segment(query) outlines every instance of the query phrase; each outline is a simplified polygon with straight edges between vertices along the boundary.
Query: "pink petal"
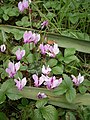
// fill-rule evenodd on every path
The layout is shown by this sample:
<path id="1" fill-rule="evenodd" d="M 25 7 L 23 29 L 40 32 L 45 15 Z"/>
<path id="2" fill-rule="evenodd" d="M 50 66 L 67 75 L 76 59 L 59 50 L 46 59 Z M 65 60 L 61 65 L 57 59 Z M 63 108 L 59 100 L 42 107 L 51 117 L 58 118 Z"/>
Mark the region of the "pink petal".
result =
<path id="1" fill-rule="evenodd" d="M 24 7 L 21 1 L 18 3 L 18 8 L 22 13 L 24 11 Z"/>
<path id="2" fill-rule="evenodd" d="M 39 85 L 39 83 L 38 76 L 36 74 L 32 75 L 32 76 L 34 80 L 34 84 L 37 88 Z"/>
<path id="3" fill-rule="evenodd" d="M 16 72 L 19 70 L 20 66 L 20 60 L 19 62 L 15 64 L 15 68 Z"/>
<path id="4" fill-rule="evenodd" d="M 29 5 L 28 3 L 29 2 L 24 0 L 22 3 L 25 9 L 27 9 Z"/>
<path id="5" fill-rule="evenodd" d="M 26 81 L 26 77 L 24 77 L 21 82 L 22 89 L 26 84 L 28 82 Z"/>

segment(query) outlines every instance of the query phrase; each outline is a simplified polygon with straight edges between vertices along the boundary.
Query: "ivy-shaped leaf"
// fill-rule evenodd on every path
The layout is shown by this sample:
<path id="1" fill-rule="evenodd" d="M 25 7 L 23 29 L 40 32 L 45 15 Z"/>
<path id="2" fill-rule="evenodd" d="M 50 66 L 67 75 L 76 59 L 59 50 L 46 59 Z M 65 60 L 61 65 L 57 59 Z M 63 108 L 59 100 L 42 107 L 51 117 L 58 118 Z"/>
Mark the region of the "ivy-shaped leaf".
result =
<path id="1" fill-rule="evenodd" d="M 34 115 L 32 120 L 44 120 L 44 119 L 39 109 L 35 109 L 34 111 Z"/>
<path id="2" fill-rule="evenodd" d="M 13 79 L 8 79 L 8 80 L 4 82 L 1 86 L 1 90 L 4 92 L 6 92 L 6 91 L 14 86 L 14 82 Z"/>
<path id="3" fill-rule="evenodd" d="M 48 99 L 40 99 L 42 100 L 38 100 L 36 103 L 36 107 L 39 108 L 44 107 L 44 105 L 46 105 L 48 101 Z"/>
<path id="4" fill-rule="evenodd" d="M 13 88 L 10 89 L 6 92 L 6 96 L 7 95 L 9 99 L 13 100 L 17 100 L 23 97 L 21 93 L 20 93 L 18 89 L 13 87 Z"/>
<path id="5" fill-rule="evenodd" d="M 44 119 L 47 120 L 58 120 L 58 113 L 55 107 L 51 105 L 47 105 L 49 106 L 46 106 L 42 108 L 40 109 L 42 110 L 40 110 L 42 114 Z"/>
<path id="6" fill-rule="evenodd" d="M 67 101 L 71 103 L 74 99 L 76 96 L 76 90 L 73 88 L 69 89 L 66 93 L 66 97 Z"/>

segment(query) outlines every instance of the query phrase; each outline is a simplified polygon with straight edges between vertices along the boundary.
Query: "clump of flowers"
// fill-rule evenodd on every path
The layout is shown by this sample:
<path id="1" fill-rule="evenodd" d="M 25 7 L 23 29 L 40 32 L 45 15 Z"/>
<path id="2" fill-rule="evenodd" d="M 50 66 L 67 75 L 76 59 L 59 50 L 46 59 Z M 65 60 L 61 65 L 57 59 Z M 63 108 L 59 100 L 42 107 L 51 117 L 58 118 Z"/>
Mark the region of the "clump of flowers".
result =
<path id="1" fill-rule="evenodd" d="M 76 86 L 79 86 L 84 80 L 84 76 L 81 76 L 80 72 L 79 74 L 76 78 L 73 74 L 72 76 L 71 74 L 72 80 Z"/>
<path id="2" fill-rule="evenodd" d="M 9 75 L 9 77 L 13 78 L 19 69 L 20 67 L 20 62 L 19 62 L 15 64 L 11 62 L 9 62 L 8 67 L 7 69 L 6 67 L 6 71 Z"/>
<path id="3" fill-rule="evenodd" d="M 30 31 L 25 31 L 24 36 L 23 34 L 24 42 L 25 43 L 29 43 L 34 42 L 32 43 L 37 44 L 38 41 L 40 41 L 40 34 L 33 33 Z"/>
<path id="4" fill-rule="evenodd" d="M 18 8 L 20 12 L 22 12 L 26 9 L 28 9 L 29 5 L 29 4 L 27 0 L 23 0 L 21 3 L 21 0 L 18 4 Z"/>
<path id="5" fill-rule="evenodd" d="M 40 44 L 39 49 L 41 50 L 41 54 L 43 54 L 43 55 L 47 54 L 51 57 L 55 57 L 59 52 L 58 44 L 54 43 L 54 45 L 50 45 L 48 44 L 44 45 L 42 44 L 44 43 Z"/>
<path id="6" fill-rule="evenodd" d="M 42 71 L 45 75 L 42 74 L 41 77 L 37 77 L 39 76 L 35 74 L 32 76 L 34 81 L 34 86 L 38 87 L 42 85 L 42 84 L 46 86 L 47 89 L 51 89 L 55 88 L 61 84 L 62 82 L 62 78 L 56 79 L 56 77 L 54 76 L 50 77 L 46 75 L 49 75 L 46 73 L 50 73 L 51 69 L 51 68 L 48 67 L 50 66 L 46 67 L 46 70 L 44 65 L 43 64 Z"/>

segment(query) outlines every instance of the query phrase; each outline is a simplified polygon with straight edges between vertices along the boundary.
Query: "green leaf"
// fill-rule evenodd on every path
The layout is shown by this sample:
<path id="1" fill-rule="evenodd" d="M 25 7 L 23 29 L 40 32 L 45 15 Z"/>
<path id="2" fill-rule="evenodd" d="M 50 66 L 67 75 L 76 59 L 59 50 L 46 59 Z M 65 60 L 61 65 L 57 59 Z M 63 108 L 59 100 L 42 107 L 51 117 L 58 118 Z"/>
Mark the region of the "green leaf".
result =
<path id="1" fill-rule="evenodd" d="M 64 60 L 62 59 L 64 59 L 62 54 L 61 53 L 57 55 L 57 58 L 60 62 Z"/>
<path id="2" fill-rule="evenodd" d="M 73 113 L 71 112 L 67 112 L 65 116 L 66 118 L 66 120 L 76 120 L 76 119 Z"/>
<path id="3" fill-rule="evenodd" d="M 24 98 L 22 98 L 21 102 L 23 106 L 29 105 L 27 104 L 29 103 L 28 99 Z"/>
<path id="4" fill-rule="evenodd" d="M 26 57 L 30 52 L 30 47 L 29 49 L 30 45 L 29 44 L 25 44 L 24 43 L 23 48 L 25 51 L 26 52 L 25 55 Z"/>
<path id="5" fill-rule="evenodd" d="M 85 94 L 88 89 L 87 87 L 83 86 L 79 86 L 79 91 L 81 94 Z"/>
<path id="6" fill-rule="evenodd" d="M 28 18 L 29 17 L 25 16 L 20 20 L 22 21 L 18 21 L 17 20 L 16 25 L 25 27 L 29 27 L 30 25 L 30 21 L 29 23 Z"/>
<path id="7" fill-rule="evenodd" d="M 64 52 L 64 57 L 70 56 L 75 54 L 76 51 L 75 48 L 66 48 Z"/>
<path id="8" fill-rule="evenodd" d="M 6 113 L 0 112 L 0 120 L 9 120 L 5 114 Z"/>
<path id="9" fill-rule="evenodd" d="M 34 115 L 33 120 L 44 120 L 44 119 L 39 109 L 35 109 L 34 111 Z"/>
<path id="10" fill-rule="evenodd" d="M 21 80 L 23 77 L 23 76 L 22 72 L 18 71 L 15 76 L 16 79 L 18 79 L 18 76 Z"/>
<path id="11" fill-rule="evenodd" d="M 9 18 L 7 14 L 3 14 L 3 18 L 6 22 Z"/>
<path id="12" fill-rule="evenodd" d="M 63 65 L 61 66 L 56 66 L 52 68 L 52 70 L 53 74 L 58 75 L 58 74 L 62 74 L 63 72 Z"/>
<path id="13" fill-rule="evenodd" d="M 48 65 L 51 67 L 52 67 L 58 64 L 56 63 L 59 62 L 55 59 L 50 59 L 47 64 Z"/>
<path id="14" fill-rule="evenodd" d="M 17 100 L 23 97 L 22 95 L 16 87 L 16 89 L 14 88 L 15 89 L 12 88 L 8 90 L 7 90 L 6 94 L 9 98 L 9 99 L 13 100 Z"/>
<path id="15" fill-rule="evenodd" d="M 6 97 L 4 92 L 0 89 L 0 104 L 1 104 L 5 101 Z"/>
<path id="16" fill-rule="evenodd" d="M 4 71 L 1 73 L 1 78 L 4 79 L 5 79 L 5 76 L 6 78 L 8 74 Z"/>
<path id="17" fill-rule="evenodd" d="M 49 106 L 44 107 L 40 110 L 42 114 L 44 119 L 47 120 L 58 120 L 58 113 L 56 109 L 56 108 L 51 105 L 47 105 Z"/>
<path id="18" fill-rule="evenodd" d="M 83 83 L 83 85 L 88 86 L 86 87 L 90 86 L 90 81 L 85 79 Z"/>
<path id="19" fill-rule="evenodd" d="M 70 77 L 67 76 L 69 75 L 63 74 L 64 80 L 63 81 L 64 87 L 65 85 L 68 89 L 69 88 L 73 87 L 73 82 L 72 82 Z"/>
<path id="20" fill-rule="evenodd" d="M 71 103 L 74 99 L 76 96 L 76 90 L 73 88 L 69 88 L 71 89 L 68 89 L 66 93 L 66 97 L 67 101 Z"/>
<path id="21" fill-rule="evenodd" d="M 55 89 L 54 90 L 54 94 L 57 95 L 64 95 L 62 94 L 66 93 L 67 89 L 68 88 L 61 83 L 61 85 Z"/>
<path id="22" fill-rule="evenodd" d="M 69 19 L 72 24 L 73 24 L 77 23 L 79 19 L 78 15 L 76 15 L 76 13 L 70 16 L 69 14 Z"/>
<path id="23" fill-rule="evenodd" d="M 24 71 L 28 69 L 28 66 L 26 65 L 21 65 L 20 67 L 20 71 Z"/>
<path id="24" fill-rule="evenodd" d="M 34 56 L 31 52 L 26 58 L 29 63 L 33 63 L 34 61 Z"/>
<path id="25" fill-rule="evenodd" d="M 17 29 L 12 29 L 11 33 L 15 35 L 14 36 L 16 40 L 20 40 L 23 36 L 24 32 Z"/>
<path id="26" fill-rule="evenodd" d="M 4 82 L 1 86 L 1 90 L 4 92 L 6 92 L 6 91 L 14 86 L 14 82 L 13 79 L 8 79 L 8 80 Z"/>
<path id="27" fill-rule="evenodd" d="M 44 105 L 46 105 L 48 101 L 47 99 L 40 99 L 42 100 L 38 100 L 36 103 L 36 107 L 39 108 L 44 107 Z"/>
<path id="28" fill-rule="evenodd" d="M 18 26 L 23 26 L 21 21 L 17 21 L 16 24 Z"/>
<path id="29" fill-rule="evenodd" d="M 64 57 L 64 62 L 68 64 L 69 63 L 73 61 L 75 61 L 79 62 L 79 59 L 74 55 L 70 56 Z"/>
<path id="30" fill-rule="evenodd" d="M 1 73 L 5 70 L 3 68 L 0 68 L 0 73 Z"/>

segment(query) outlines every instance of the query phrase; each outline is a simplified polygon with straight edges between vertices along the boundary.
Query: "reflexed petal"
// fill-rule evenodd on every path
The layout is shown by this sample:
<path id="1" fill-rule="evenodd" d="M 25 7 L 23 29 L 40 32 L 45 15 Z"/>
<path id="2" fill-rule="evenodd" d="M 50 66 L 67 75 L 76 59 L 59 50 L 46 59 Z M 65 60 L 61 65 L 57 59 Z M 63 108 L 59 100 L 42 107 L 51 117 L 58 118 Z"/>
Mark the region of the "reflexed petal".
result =
<path id="1" fill-rule="evenodd" d="M 26 77 L 24 77 L 21 82 L 22 89 L 26 84 L 28 82 L 26 81 Z"/>
<path id="2" fill-rule="evenodd" d="M 34 75 L 32 75 L 33 80 L 34 78 L 34 84 L 37 88 L 39 86 L 39 82 L 38 77 L 35 73 Z"/>
<path id="3" fill-rule="evenodd" d="M 21 85 L 20 81 L 19 81 L 16 79 L 14 79 L 15 83 L 16 83 L 16 87 L 20 90 L 21 89 Z"/>
<path id="4" fill-rule="evenodd" d="M 55 44 L 54 42 L 54 47 L 53 51 L 55 54 L 55 55 L 59 53 L 59 51 L 58 44 Z"/>
<path id="5" fill-rule="evenodd" d="M 24 1 L 22 2 L 25 9 L 27 9 L 29 5 L 28 2 L 29 1 Z"/>
<path id="6" fill-rule="evenodd" d="M 15 73 L 15 68 L 14 63 L 10 62 L 9 63 L 8 67 L 12 73 Z"/>
<path id="7" fill-rule="evenodd" d="M 21 1 L 18 3 L 18 8 L 22 13 L 24 11 L 24 7 Z"/>
<path id="8" fill-rule="evenodd" d="M 19 62 L 15 64 L 15 68 L 16 72 L 19 70 L 20 66 L 20 60 Z"/>
<path id="9" fill-rule="evenodd" d="M 25 50 L 21 50 L 21 53 L 22 57 L 25 56 Z"/>

